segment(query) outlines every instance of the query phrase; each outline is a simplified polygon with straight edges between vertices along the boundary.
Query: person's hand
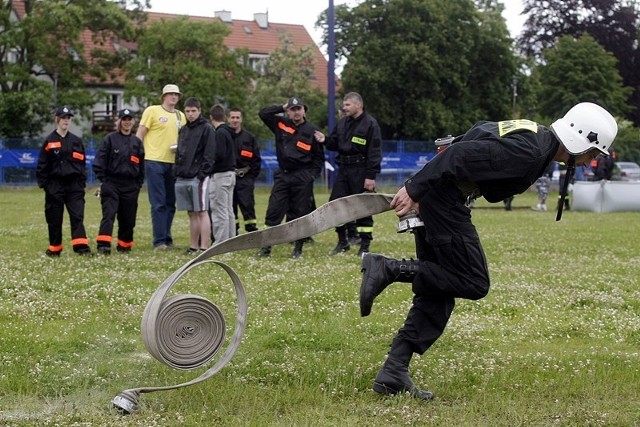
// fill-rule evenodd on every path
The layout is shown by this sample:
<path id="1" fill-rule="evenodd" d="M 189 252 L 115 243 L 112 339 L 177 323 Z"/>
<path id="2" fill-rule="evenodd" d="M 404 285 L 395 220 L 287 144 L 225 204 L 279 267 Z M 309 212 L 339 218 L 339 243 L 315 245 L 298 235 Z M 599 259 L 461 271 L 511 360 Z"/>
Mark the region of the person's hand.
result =
<path id="1" fill-rule="evenodd" d="M 373 179 L 365 179 L 364 184 L 364 188 L 366 191 L 373 192 L 375 191 L 375 180 Z"/>
<path id="2" fill-rule="evenodd" d="M 326 139 L 325 135 L 321 132 L 321 131 L 317 130 L 314 133 L 314 137 L 318 143 L 324 143 Z"/>
<path id="3" fill-rule="evenodd" d="M 407 192 L 405 187 L 402 187 L 395 195 L 391 202 L 390 207 L 394 209 L 397 216 L 402 217 L 409 213 L 409 212 L 413 210 L 417 213 L 419 212 L 419 204 L 411 199 Z"/>

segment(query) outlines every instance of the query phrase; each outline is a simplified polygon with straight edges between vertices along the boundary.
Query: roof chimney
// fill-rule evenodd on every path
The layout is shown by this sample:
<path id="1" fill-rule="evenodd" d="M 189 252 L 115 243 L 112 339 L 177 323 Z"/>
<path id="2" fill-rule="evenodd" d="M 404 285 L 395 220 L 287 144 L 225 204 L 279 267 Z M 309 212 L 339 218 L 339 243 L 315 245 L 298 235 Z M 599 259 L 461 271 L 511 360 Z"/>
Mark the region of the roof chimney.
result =
<path id="1" fill-rule="evenodd" d="M 230 23 L 232 22 L 231 11 L 222 10 L 220 11 L 215 11 L 214 16 L 218 18 L 222 21 L 226 23 Z"/>
<path id="2" fill-rule="evenodd" d="M 254 13 L 254 20 L 259 27 L 263 29 L 267 29 L 268 27 L 268 10 L 267 12 L 261 13 Z"/>

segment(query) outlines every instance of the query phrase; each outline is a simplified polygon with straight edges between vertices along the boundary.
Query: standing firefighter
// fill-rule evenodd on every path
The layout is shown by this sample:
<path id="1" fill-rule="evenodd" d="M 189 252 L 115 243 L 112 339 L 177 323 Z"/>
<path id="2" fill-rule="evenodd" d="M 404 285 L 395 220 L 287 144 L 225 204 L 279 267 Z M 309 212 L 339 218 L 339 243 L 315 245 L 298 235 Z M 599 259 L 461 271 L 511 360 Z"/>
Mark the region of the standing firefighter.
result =
<path id="1" fill-rule="evenodd" d="M 243 117 L 242 111 L 237 108 L 231 108 L 229 111 L 228 120 L 229 126 L 235 131 L 234 138 L 236 149 L 236 183 L 234 188 L 233 201 L 233 208 L 236 224 L 236 234 L 239 234 L 240 225 L 239 210 L 242 214 L 244 221 L 244 227 L 245 231 L 250 232 L 257 230 L 257 223 L 255 211 L 255 199 L 254 195 L 255 185 L 255 181 L 259 175 L 261 170 L 261 158 L 259 146 L 253 134 L 242 128 Z"/>
<path id="2" fill-rule="evenodd" d="M 101 183 L 100 193 L 102 210 L 102 218 L 97 239 L 97 248 L 98 252 L 106 255 L 111 253 L 112 234 L 116 217 L 118 221 L 118 230 L 116 250 L 120 252 L 129 252 L 134 246 L 133 236 L 137 213 L 139 192 L 144 181 L 144 151 L 142 141 L 132 132 L 135 122 L 132 112 L 128 108 L 118 111 L 116 126 L 117 130 L 107 135 L 96 154 L 92 169 Z"/>
<path id="3" fill-rule="evenodd" d="M 498 202 L 510 196 L 524 192 L 541 176 L 552 160 L 568 162 L 568 179 L 576 165 L 587 165 L 598 154 L 606 155 L 617 133 L 617 125 L 613 117 L 603 107 L 590 103 L 580 103 L 570 109 L 564 117 L 556 121 L 548 128 L 527 120 L 513 120 L 501 122 L 479 122 L 410 178 L 394 197 L 390 205 L 401 218 L 412 211 L 417 211 L 425 226 L 416 230 L 415 239 L 417 260 L 397 260 L 366 252 L 362 259 L 363 275 L 360 292 L 361 316 L 369 315 L 375 298 L 390 284 L 396 282 L 412 283 L 413 304 L 402 327 L 393 339 L 389 353 L 373 384 L 374 391 L 387 395 L 406 392 L 420 399 L 431 400 L 434 394 L 417 388 L 411 380 L 408 369 L 413 353 L 423 354 L 442 334 L 454 308 L 456 298 L 476 300 L 488 295 L 490 281 L 485 255 L 466 203 L 471 199 L 482 196 L 490 202 Z"/>
<path id="4" fill-rule="evenodd" d="M 56 129 L 46 137 L 39 154 L 36 173 L 38 186 L 45 190 L 45 216 L 48 227 L 49 245 L 45 254 L 52 257 L 59 256 L 63 249 L 62 238 L 62 227 L 65 206 L 68 212 L 71 228 L 71 241 L 74 252 L 80 255 L 90 255 L 91 252 L 84 225 L 85 191 L 87 175 L 85 153 L 83 142 L 80 138 L 69 131 L 71 119 L 74 115 L 69 107 L 64 106 L 57 109 L 55 115 Z"/>
<path id="5" fill-rule="evenodd" d="M 316 126 L 307 121 L 305 115 L 307 108 L 299 97 L 292 97 L 283 105 L 274 105 L 263 108 L 259 113 L 259 117 L 275 135 L 276 152 L 279 168 L 274 175 L 274 184 L 271 191 L 264 223 L 268 227 L 279 225 L 287 214 L 289 220 L 294 220 L 312 212 L 313 188 L 314 180 L 320 175 L 324 161 L 323 145 L 326 136 L 318 130 Z M 295 242 L 291 258 L 299 258 L 302 254 L 304 238 Z M 271 256 L 271 246 L 262 247 L 257 255 L 261 257 Z M 288 117 L 283 117 L 281 113 L 286 113 Z"/>
<path id="6" fill-rule="evenodd" d="M 377 121 L 369 114 L 365 112 L 362 98 L 358 93 L 350 92 L 344 96 L 342 108 L 344 114 L 326 142 L 326 149 L 339 152 L 336 158 L 339 167 L 336 179 L 330 197 L 330 201 L 339 198 L 368 191 L 375 191 L 375 177 L 380 171 L 380 166 L 382 157 L 381 148 L 381 133 Z M 370 216 L 356 220 L 356 229 L 360 238 L 360 244 L 359 255 L 365 252 L 369 252 L 373 229 L 373 218 Z M 337 245 L 331 253 L 333 255 L 348 251 L 350 247 L 347 232 L 347 225 L 343 225 L 336 228 L 338 239 Z"/>

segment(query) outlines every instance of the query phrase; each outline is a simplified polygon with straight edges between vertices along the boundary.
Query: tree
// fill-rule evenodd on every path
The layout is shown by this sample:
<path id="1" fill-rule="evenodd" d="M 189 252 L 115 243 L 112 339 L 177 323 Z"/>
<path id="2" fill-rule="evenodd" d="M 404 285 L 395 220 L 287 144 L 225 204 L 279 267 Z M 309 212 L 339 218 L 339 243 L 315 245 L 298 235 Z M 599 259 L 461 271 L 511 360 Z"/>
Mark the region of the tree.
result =
<path id="1" fill-rule="evenodd" d="M 86 78 L 99 82 L 107 79 L 113 69 L 122 63 L 122 52 L 113 52 L 103 48 L 105 41 L 116 35 L 121 40 L 131 40 L 135 39 L 134 21 L 141 19 L 141 8 L 147 4 L 140 1 L 130 1 L 130 10 L 123 8 L 120 3 L 107 0 L 19 0 L 7 0 L 0 7 L 0 114 L 0 135 L 13 137 L 34 135 L 40 132 L 44 125 L 52 121 L 55 104 L 67 104 L 80 112 L 87 112 L 95 102 L 93 95 L 86 87 Z M 97 48 L 91 53 L 85 48 L 82 36 L 90 33 Z M 21 17 L 13 12 L 19 6 L 24 8 L 24 13 Z"/>
<path id="2" fill-rule="evenodd" d="M 125 86 L 125 96 L 127 100 L 135 99 L 141 107 L 160 103 L 160 91 L 166 83 L 176 83 L 185 97 L 196 96 L 203 104 L 203 114 L 208 117 L 208 109 L 216 103 L 228 105 L 244 105 L 249 89 L 250 79 L 254 74 L 248 64 L 248 56 L 245 50 L 230 51 L 223 43 L 224 37 L 230 32 L 222 22 L 202 22 L 192 21 L 185 17 L 168 20 L 162 20 L 152 23 L 145 27 L 138 41 L 137 57 L 129 63 L 125 70 L 127 75 Z"/>
<path id="3" fill-rule="evenodd" d="M 281 37 L 281 45 L 271 53 L 265 65 L 265 74 L 256 79 L 255 90 L 246 109 L 252 113 L 245 116 L 247 127 L 260 139 L 272 139 L 273 135 L 265 125 L 259 119 L 257 113 L 264 106 L 276 104 L 284 104 L 290 96 L 299 96 L 309 108 L 307 115 L 309 121 L 320 127 L 325 127 L 327 122 L 326 112 L 327 108 L 326 97 L 320 89 L 313 88 L 310 83 L 315 70 L 313 53 L 310 47 L 294 49 L 286 34 Z"/>
<path id="4" fill-rule="evenodd" d="M 517 63 L 510 49 L 511 41 L 504 21 L 500 15 L 497 2 L 483 2 L 484 9 L 479 10 L 471 0 L 365 0 L 353 9 L 343 5 L 336 8 L 336 48 L 338 59 L 347 59 L 342 76 L 342 86 L 345 91 L 357 91 L 363 95 L 367 108 L 378 120 L 385 138 L 428 139 L 452 133 L 461 133 L 476 121 L 482 119 L 502 119 L 510 115 L 510 87 Z M 319 23 L 326 26 L 326 13 Z"/>
<path id="5" fill-rule="evenodd" d="M 555 47 L 543 51 L 544 63 L 537 68 L 534 77 L 539 81 L 538 100 L 539 113 L 542 117 L 551 118 L 561 117 L 570 107 L 579 102 L 593 102 L 603 106 L 615 115 L 621 115 L 629 111 L 625 101 L 632 89 L 623 86 L 622 79 L 617 70 L 617 60 L 612 54 L 606 51 L 590 35 L 586 34 L 577 39 L 569 36 L 562 36 Z"/>
<path id="6" fill-rule="evenodd" d="M 528 16 L 522 33 L 518 40 L 518 45 L 523 53 L 540 61 L 542 52 L 546 49 L 553 47 L 561 37 L 566 35 L 578 38 L 584 34 L 589 34 L 607 51 L 612 53 L 618 60 L 618 69 L 625 85 L 635 89 L 629 95 L 628 103 L 633 107 L 628 116 L 636 125 L 640 125 L 640 76 L 637 70 L 640 59 L 638 23 L 640 19 L 640 15 L 634 2 L 623 0 L 525 0 L 523 13 Z"/>

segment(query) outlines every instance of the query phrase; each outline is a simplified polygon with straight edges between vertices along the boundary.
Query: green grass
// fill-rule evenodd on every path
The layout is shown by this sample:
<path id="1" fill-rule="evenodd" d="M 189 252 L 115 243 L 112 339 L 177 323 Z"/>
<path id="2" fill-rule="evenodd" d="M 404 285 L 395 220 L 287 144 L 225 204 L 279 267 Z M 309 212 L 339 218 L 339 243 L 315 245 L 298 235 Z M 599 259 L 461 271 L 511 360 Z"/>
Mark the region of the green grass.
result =
<path id="1" fill-rule="evenodd" d="M 65 217 L 65 250 L 58 260 L 43 256 L 47 243 L 43 193 L 36 188 L 0 189 L 1 220 L 0 225 L 0 426 L 214 426 L 387 426 L 392 425 L 467 426 L 639 426 L 640 418 L 640 213 L 608 213 L 567 212 L 558 224 L 554 212 L 534 212 L 535 196 L 531 193 L 516 197 L 512 212 L 481 202 L 472 214 L 486 250 L 492 278 L 492 291 L 481 301 L 460 300 L 443 336 L 425 355 L 414 357 L 411 366 L 414 382 L 435 392 L 437 399 L 427 404 L 405 396 L 381 398 L 370 387 L 395 333 L 402 324 L 412 298 L 409 286 L 394 284 L 377 299 L 371 316 L 361 319 L 358 306 L 359 260 L 354 251 L 329 258 L 336 238 L 332 230 L 315 236 L 316 243 L 305 246 L 303 259 L 290 260 L 291 245 L 278 245 L 269 260 L 255 259 L 251 250 L 220 256 L 245 283 L 249 307 L 247 330 L 238 352 L 223 370 L 203 383 L 183 389 L 143 394 L 138 412 L 123 417 L 109 405 L 112 398 L 127 388 L 171 385 L 196 378 L 212 365 L 190 371 L 176 371 L 158 362 L 147 354 L 140 335 L 140 318 L 150 296 L 164 279 L 187 261 L 188 223 L 186 212 L 177 213 L 173 232 L 179 249 L 155 253 L 150 246 L 151 227 L 146 193 L 141 194 L 135 249 L 130 255 L 78 257 L 69 250 L 69 225 Z M 190 272 L 176 287 L 176 292 L 206 296 L 224 310 L 230 332 L 235 318 L 231 284 L 220 269 L 210 264 Z M 374 251 L 392 256 L 411 257 L 414 249 L 411 234 L 395 234 L 396 217 L 390 212 L 376 216 Z M 88 193 L 85 224 L 93 244 L 100 218 L 99 201 Z M 264 216 L 268 194 L 266 188 L 257 191 L 259 222 Z M 327 193 L 317 192 L 318 205 L 327 201 Z"/>

